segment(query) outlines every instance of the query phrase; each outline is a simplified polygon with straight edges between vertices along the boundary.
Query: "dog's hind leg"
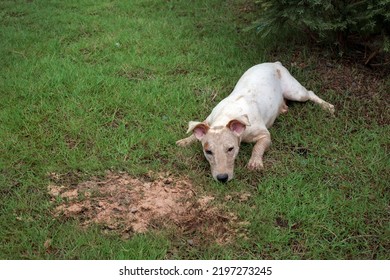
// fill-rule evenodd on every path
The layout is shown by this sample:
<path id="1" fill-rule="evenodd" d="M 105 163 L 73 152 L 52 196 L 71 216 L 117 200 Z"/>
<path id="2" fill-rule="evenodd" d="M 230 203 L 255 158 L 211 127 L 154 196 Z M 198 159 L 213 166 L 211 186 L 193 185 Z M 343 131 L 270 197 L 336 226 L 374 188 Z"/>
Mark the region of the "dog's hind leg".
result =
<path id="1" fill-rule="evenodd" d="M 320 105 L 322 109 L 329 111 L 332 115 L 335 112 L 334 105 L 331 104 L 318 97 L 315 93 L 311 91 L 307 91 L 302 85 L 299 90 L 286 92 L 285 97 L 285 98 L 289 100 L 296 101 L 304 102 L 309 100 Z"/>
<path id="2" fill-rule="evenodd" d="M 328 111 L 333 115 L 335 110 L 333 105 L 325 101 L 316 95 L 313 91 L 309 91 L 304 87 L 285 69 L 281 73 L 282 83 L 283 97 L 288 100 L 294 101 L 305 102 L 309 100 L 320 105 L 323 109 Z"/>

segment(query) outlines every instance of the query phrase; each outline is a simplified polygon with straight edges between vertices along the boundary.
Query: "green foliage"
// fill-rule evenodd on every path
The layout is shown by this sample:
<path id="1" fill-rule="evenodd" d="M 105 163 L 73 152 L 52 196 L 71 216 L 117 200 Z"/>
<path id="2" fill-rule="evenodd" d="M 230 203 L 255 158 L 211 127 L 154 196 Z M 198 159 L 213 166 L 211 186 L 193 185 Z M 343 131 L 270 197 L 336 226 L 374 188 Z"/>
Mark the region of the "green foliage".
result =
<path id="1" fill-rule="evenodd" d="M 351 38 L 358 39 L 361 43 L 370 38 L 370 44 L 374 43 L 385 51 L 389 51 L 390 17 L 390 0 L 374 0 L 370 1 L 350 0 L 292 0 L 286 1 L 260 0 L 256 2 L 260 5 L 260 18 L 256 23 L 257 30 L 264 37 L 274 34 L 280 33 L 281 28 L 289 30 L 296 29 L 305 31 L 317 40 L 329 42 L 336 42 L 343 47 Z"/>

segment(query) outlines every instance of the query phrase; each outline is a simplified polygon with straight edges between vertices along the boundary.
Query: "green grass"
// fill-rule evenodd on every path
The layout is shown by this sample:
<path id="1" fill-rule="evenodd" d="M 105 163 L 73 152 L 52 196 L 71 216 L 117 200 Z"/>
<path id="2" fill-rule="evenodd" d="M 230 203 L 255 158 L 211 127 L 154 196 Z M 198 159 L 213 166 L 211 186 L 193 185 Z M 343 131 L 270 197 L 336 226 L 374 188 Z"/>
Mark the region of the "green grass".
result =
<path id="1" fill-rule="evenodd" d="M 147 1 L 0 1 L 0 259 L 163 259 L 167 258 L 226 259 L 390 259 L 389 125 L 375 122 L 381 103 L 346 100 L 345 93 L 329 90 L 320 93 L 323 83 L 315 72 L 290 66 L 297 50 L 282 47 L 271 53 L 255 34 L 238 32 L 252 18 L 243 8 L 246 1 Z M 83 230 L 75 220 L 56 220 L 51 214 L 52 209 L 47 192 L 49 173 L 67 174 L 70 182 L 75 183 L 103 173 L 108 169 L 125 171 L 139 177 L 150 171 L 170 171 L 179 176 L 188 174 L 195 186 L 217 197 L 216 201 L 250 223 L 246 227 L 246 238 L 239 238 L 232 244 L 225 245 L 209 244 L 189 246 L 182 237 L 163 230 L 133 236 L 126 241 L 113 234 L 104 234 L 98 226 Z M 271 130 L 274 145 L 265 156 L 265 171 L 251 173 L 244 167 L 250 155 L 252 145 L 244 145 L 236 162 L 236 179 L 226 185 L 217 184 L 211 178 L 208 166 L 198 146 L 182 150 L 174 145 L 175 141 L 183 137 L 189 120 L 202 120 L 218 102 L 229 93 L 242 73 L 253 64 L 276 59 L 282 61 L 301 82 L 332 103 L 339 104 L 337 116 L 333 119 L 314 104 L 293 104 L 288 114 L 281 116 Z M 223 201 L 225 196 L 236 191 L 251 192 L 249 201 Z M 315 63 L 318 55 L 305 48 L 301 53 L 303 59 Z M 364 109 L 374 116 L 371 120 L 359 113 Z M 386 95 L 386 80 L 381 88 L 380 95 Z M 50 239 L 50 249 L 44 243 Z"/>

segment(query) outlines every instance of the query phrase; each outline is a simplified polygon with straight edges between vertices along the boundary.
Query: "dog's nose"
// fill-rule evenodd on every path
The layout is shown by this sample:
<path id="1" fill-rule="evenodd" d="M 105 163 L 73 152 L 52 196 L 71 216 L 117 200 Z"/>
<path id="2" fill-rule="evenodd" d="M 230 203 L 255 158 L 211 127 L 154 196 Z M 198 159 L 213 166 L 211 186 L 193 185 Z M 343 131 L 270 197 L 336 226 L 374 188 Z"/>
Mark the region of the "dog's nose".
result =
<path id="1" fill-rule="evenodd" d="M 228 174 L 224 173 L 226 174 L 218 174 L 217 176 L 217 180 L 223 183 L 227 182 L 228 178 Z"/>

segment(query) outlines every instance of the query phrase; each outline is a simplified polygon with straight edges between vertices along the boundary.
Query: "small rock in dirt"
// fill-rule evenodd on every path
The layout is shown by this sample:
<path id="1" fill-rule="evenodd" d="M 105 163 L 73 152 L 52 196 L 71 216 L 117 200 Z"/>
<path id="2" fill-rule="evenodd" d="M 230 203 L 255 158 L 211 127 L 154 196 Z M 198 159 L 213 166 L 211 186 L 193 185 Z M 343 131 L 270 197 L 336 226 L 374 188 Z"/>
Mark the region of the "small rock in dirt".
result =
<path id="1" fill-rule="evenodd" d="M 77 213 L 81 213 L 83 209 L 82 206 L 78 205 L 79 204 L 76 204 L 72 205 L 65 209 L 70 213 L 75 214 Z"/>
<path id="2" fill-rule="evenodd" d="M 92 193 L 89 191 L 85 191 L 84 194 L 85 197 L 87 198 L 91 197 Z"/>
<path id="3" fill-rule="evenodd" d="M 174 180 L 170 177 L 164 179 L 164 184 L 168 185 L 172 183 L 173 181 Z"/>
<path id="4" fill-rule="evenodd" d="M 201 208 L 202 206 L 202 208 L 209 204 L 210 202 L 214 200 L 214 197 L 210 196 L 205 196 L 201 197 L 199 200 L 198 198 L 198 202 L 200 206 Z"/>
<path id="5" fill-rule="evenodd" d="M 244 193 L 242 193 L 239 198 L 239 202 L 244 202 L 248 201 L 251 196 L 251 194 L 246 192 Z"/>
<path id="6" fill-rule="evenodd" d="M 55 197 L 57 196 L 62 192 L 60 191 L 66 187 L 63 186 L 49 185 L 48 188 L 48 192 L 50 196 Z"/>
<path id="7" fill-rule="evenodd" d="M 62 198 L 73 199 L 77 197 L 78 197 L 78 190 L 76 189 L 72 190 L 71 190 L 63 192 L 61 195 Z"/>

